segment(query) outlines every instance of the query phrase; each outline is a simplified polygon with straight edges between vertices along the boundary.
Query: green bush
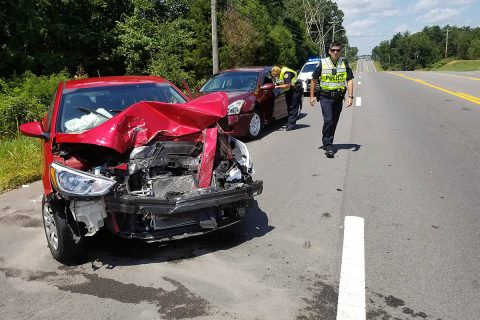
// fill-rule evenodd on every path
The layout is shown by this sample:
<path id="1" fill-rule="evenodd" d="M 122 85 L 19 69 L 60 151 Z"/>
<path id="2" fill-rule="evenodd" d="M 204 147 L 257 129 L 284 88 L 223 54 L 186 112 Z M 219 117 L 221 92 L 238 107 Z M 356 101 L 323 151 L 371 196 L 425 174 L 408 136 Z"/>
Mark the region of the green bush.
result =
<path id="1" fill-rule="evenodd" d="M 451 61 L 453 60 L 451 59 L 442 59 L 433 63 L 427 67 L 427 70 L 434 70 L 442 67 Z"/>
<path id="2" fill-rule="evenodd" d="M 26 93 L 22 93 L 15 96 L 4 96 L 0 97 L 0 135 L 3 137 L 13 136 L 17 131 L 19 124 L 40 119 L 42 115 L 46 110 L 45 106 L 40 103 L 36 97 L 29 97 Z"/>
<path id="3" fill-rule="evenodd" d="M 45 113 L 52 98 L 52 95 L 58 83 L 63 80 L 68 79 L 68 75 L 66 71 L 48 76 L 37 76 L 28 71 L 22 76 L 7 80 L 0 78 L 0 138 L 13 137 L 18 131 L 18 125 L 30 121 L 37 121 L 41 119 Z"/>

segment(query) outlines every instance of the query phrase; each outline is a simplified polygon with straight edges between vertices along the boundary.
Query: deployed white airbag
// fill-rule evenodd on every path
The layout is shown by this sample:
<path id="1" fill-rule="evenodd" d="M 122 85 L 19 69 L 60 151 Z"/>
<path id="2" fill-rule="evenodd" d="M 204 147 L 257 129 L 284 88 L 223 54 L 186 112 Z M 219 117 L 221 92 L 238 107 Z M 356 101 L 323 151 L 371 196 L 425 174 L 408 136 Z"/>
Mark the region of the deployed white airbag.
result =
<path id="1" fill-rule="evenodd" d="M 84 131 L 95 127 L 99 125 L 109 119 L 112 118 L 112 114 L 111 114 L 106 110 L 102 108 L 98 108 L 96 111 L 82 116 L 79 118 L 75 118 L 65 122 L 66 133 L 80 133 Z"/>

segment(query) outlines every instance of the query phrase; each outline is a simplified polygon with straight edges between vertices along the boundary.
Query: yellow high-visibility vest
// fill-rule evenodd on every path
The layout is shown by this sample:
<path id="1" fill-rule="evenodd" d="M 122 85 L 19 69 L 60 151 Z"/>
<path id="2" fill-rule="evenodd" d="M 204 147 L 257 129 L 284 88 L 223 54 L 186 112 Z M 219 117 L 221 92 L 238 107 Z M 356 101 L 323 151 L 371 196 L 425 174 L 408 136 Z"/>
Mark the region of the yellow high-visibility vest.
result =
<path id="1" fill-rule="evenodd" d="M 280 74 L 276 82 L 276 84 L 284 84 L 284 77 L 286 72 L 290 72 L 294 74 L 294 75 L 291 81 L 291 84 L 294 86 L 297 81 L 298 76 L 296 71 L 293 70 L 286 67 L 283 67 L 281 70 Z M 283 91 L 288 91 L 290 88 L 286 89 Z"/>
<path id="2" fill-rule="evenodd" d="M 322 68 L 320 82 L 320 88 L 324 90 L 337 90 L 341 89 L 345 90 L 346 86 L 346 80 L 347 76 L 346 67 L 345 63 L 342 58 L 338 58 L 337 65 L 336 67 L 328 56 L 327 58 L 321 59 Z M 333 70 L 337 70 L 334 73 Z"/>

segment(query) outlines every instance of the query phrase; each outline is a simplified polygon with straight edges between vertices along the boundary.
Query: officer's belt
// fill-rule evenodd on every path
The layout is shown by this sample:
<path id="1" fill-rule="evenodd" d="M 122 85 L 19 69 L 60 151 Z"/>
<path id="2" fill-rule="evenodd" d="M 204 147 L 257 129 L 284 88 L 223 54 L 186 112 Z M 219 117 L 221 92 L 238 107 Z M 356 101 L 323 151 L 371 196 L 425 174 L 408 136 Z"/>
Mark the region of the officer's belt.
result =
<path id="1" fill-rule="evenodd" d="M 333 90 L 325 90 L 321 89 L 319 93 L 320 96 L 332 99 L 343 99 L 346 91 L 345 89 Z"/>

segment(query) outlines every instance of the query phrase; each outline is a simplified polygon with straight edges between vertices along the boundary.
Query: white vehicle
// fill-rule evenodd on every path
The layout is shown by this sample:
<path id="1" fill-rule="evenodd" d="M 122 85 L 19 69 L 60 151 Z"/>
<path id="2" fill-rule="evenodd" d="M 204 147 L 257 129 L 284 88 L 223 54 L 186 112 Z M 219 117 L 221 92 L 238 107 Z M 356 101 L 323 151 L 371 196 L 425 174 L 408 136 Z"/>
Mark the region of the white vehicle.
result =
<path id="1" fill-rule="evenodd" d="M 302 81 L 302 84 L 304 93 L 308 93 L 310 89 L 309 86 L 310 86 L 310 82 L 312 78 L 312 75 L 314 71 L 318 65 L 320 61 L 320 58 L 309 58 L 302 68 L 299 74 L 298 75 L 298 79 Z"/>

